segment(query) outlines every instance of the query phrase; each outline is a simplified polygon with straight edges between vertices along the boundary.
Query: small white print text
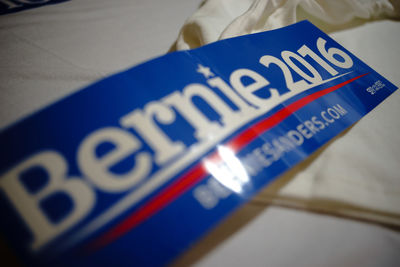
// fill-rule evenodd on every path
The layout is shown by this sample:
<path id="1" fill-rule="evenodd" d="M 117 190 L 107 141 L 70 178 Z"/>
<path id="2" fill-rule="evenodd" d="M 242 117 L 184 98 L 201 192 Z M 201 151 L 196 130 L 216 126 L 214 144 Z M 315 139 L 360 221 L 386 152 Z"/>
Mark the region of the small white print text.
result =
<path id="1" fill-rule="evenodd" d="M 217 206 L 220 200 L 227 198 L 235 190 L 225 184 L 234 184 L 234 180 L 240 180 L 237 164 L 239 164 L 248 177 L 254 177 L 258 175 L 265 169 L 269 167 L 275 162 L 279 161 L 285 154 L 295 151 L 299 146 L 303 145 L 306 140 L 311 138 L 348 114 L 348 111 L 338 103 L 323 110 L 317 115 L 312 116 L 285 133 L 271 140 L 266 141 L 261 145 L 258 146 L 242 157 L 236 163 L 234 167 L 232 164 L 221 164 L 220 167 L 225 172 L 218 172 L 224 175 L 224 179 L 219 179 L 222 177 L 210 177 L 205 184 L 197 186 L 193 192 L 193 196 L 201 205 L 204 209 L 212 209 Z M 232 179 L 232 183 L 220 183 L 225 179 Z M 246 186 L 242 182 L 240 186 Z"/>
<path id="2" fill-rule="evenodd" d="M 366 91 L 370 93 L 372 95 L 373 95 L 382 88 L 386 86 L 385 85 L 381 80 L 376 81 L 372 86 L 371 86 L 366 89 Z"/>

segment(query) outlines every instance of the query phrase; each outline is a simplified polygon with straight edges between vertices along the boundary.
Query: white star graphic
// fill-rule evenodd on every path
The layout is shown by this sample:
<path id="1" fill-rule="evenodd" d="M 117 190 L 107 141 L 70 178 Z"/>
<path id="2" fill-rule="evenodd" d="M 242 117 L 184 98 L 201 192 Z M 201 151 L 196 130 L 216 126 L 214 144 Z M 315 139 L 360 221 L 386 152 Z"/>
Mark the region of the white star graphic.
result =
<path id="1" fill-rule="evenodd" d="M 212 73 L 209 67 L 206 67 L 200 64 L 198 64 L 198 67 L 196 71 L 199 73 L 203 74 L 206 79 L 207 79 L 214 76 L 214 73 Z"/>

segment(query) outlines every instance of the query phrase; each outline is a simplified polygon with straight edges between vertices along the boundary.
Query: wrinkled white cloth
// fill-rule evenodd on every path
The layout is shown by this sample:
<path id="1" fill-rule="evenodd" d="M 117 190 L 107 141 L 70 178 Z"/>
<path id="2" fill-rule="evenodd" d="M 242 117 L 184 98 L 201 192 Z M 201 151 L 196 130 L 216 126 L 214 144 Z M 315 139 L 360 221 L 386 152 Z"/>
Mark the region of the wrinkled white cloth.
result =
<path id="1" fill-rule="evenodd" d="M 252 200 L 252 204 L 275 204 L 311 210 L 396 226 L 400 226 L 400 174 L 399 170 L 400 156 L 400 123 L 397 117 L 400 112 L 400 93 L 396 92 L 343 135 L 337 138 L 303 163 L 289 172 Z M 382 62 L 384 56 L 395 65 L 399 60 L 400 50 L 395 47 L 399 40 L 392 32 L 400 34 L 398 21 L 385 27 L 391 27 L 392 33 L 382 32 L 382 27 L 369 27 L 363 38 L 368 42 L 355 44 L 364 40 L 353 40 L 351 28 L 376 19 L 399 17 L 399 1 L 349 0 L 326 1 L 314 0 L 295 0 L 291 1 L 281 0 L 210 0 L 204 2 L 183 27 L 175 44 L 177 50 L 194 48 L 220 39 L 279 28 L 304 19 L 309 20 L 327 32 L 333 32 L 340 29 L 348 30 L 336 34 L 342 44 L 353 46 L 356 51 L 363 47 L 363 57 L 370 59 L 370 65 L 374 68 L 374 62 Z M 382 74 L 398 86 L 400 85 L 399 70 L 393 67 L 385 69 Z"/>
<path id="2" fill-rule="evenodd" d="M 215 41 L 232 37 L 274 29 L 289 25 L 298 21 L 305 19 L 312 21 L 318 27 L 326 31 L 349 27 L 354 24 L 362 23 L 361 19 L 366 20 L 384 18 L 398 18 L 400 14 L 400 4 L 398 0 L 358 0 L 239 0 L 209 0 L 204 2 L 201 6 L 187 21 L 183 27 L 176 42 L 176 49 L 181 50 L 195 48 Z"/>

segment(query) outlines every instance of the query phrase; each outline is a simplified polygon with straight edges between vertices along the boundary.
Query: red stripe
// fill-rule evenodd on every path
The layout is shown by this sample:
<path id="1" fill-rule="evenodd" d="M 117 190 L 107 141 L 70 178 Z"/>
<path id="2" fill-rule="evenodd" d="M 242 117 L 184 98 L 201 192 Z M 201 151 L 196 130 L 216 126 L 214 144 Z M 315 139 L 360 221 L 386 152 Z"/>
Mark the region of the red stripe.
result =
<path id="1" fill-rule="evenodd" d="M 249 143 L 262 133 L 275 126 L 301 108 L 313 101 L 344 86 L 368 74 L 366 73 L 348 80 L 336 85 L 314 93 L 303 98 L 295 102 L 280 110 L 271 116 L 264 120 L 263 120 L 249 128 L 243 132 L 238 136 L 226 144 L 229 147 L 236 152 Z"/>
<path id="2" fill-rule="evenodd" d="M 207 176 L 207 172 L 202 163 L 198 163 L 188 172 L 170 185 L 162 191 L 150 201 L 113 228 L 90 244 L 89 250 L 96 250 L 114 241 L 159 211 L 195 185 Z M 271 116 L 263 120 L 249 128 L 230 141 L 226 145 L 236 152 L 259 136 L 259 135 L 275 126 L 298 110 L 315 100 L 344 86 L 368 74 L 366 73 L 336 85 L 309 95 L 283 108 Z M 214 159 L 219 155 L 215 153 L 208 158 Z"/>
<path id="3" fill-rule="evenodd" d="M 144 206 L 102 236 L 93 243 L 91 245 L 89 249 L 98 249 L 110 243 L 121 236 L 145 220 L 153 215 L 182 194 L 187 190 L 192 187 L 206 175 L 206 171 L 201 164 L 198 164 L 182 177 L 160 193 Z"/>

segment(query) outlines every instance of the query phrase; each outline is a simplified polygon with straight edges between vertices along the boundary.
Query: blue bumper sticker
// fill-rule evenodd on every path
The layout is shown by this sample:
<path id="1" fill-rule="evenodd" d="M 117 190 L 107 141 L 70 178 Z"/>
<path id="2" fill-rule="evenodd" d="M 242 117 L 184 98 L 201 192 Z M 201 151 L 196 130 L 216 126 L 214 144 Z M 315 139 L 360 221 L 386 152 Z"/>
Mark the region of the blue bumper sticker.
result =
<path id="1" fill-rule="evenodd" d="M 177 52 L 160 57 L 98 82 L 42 110 L 2 131 L 0 135 L 0 195 L 1 229 L 24 263 L 47 265 L 164 265 L 174 259 L 219 222 L 269 183 L 294 166 L 365 115 L 396 90 L 395 86 L 377 73 L 309 22 L 305 21 L 281 29 L 224 40 L 194 50 Z"/>

